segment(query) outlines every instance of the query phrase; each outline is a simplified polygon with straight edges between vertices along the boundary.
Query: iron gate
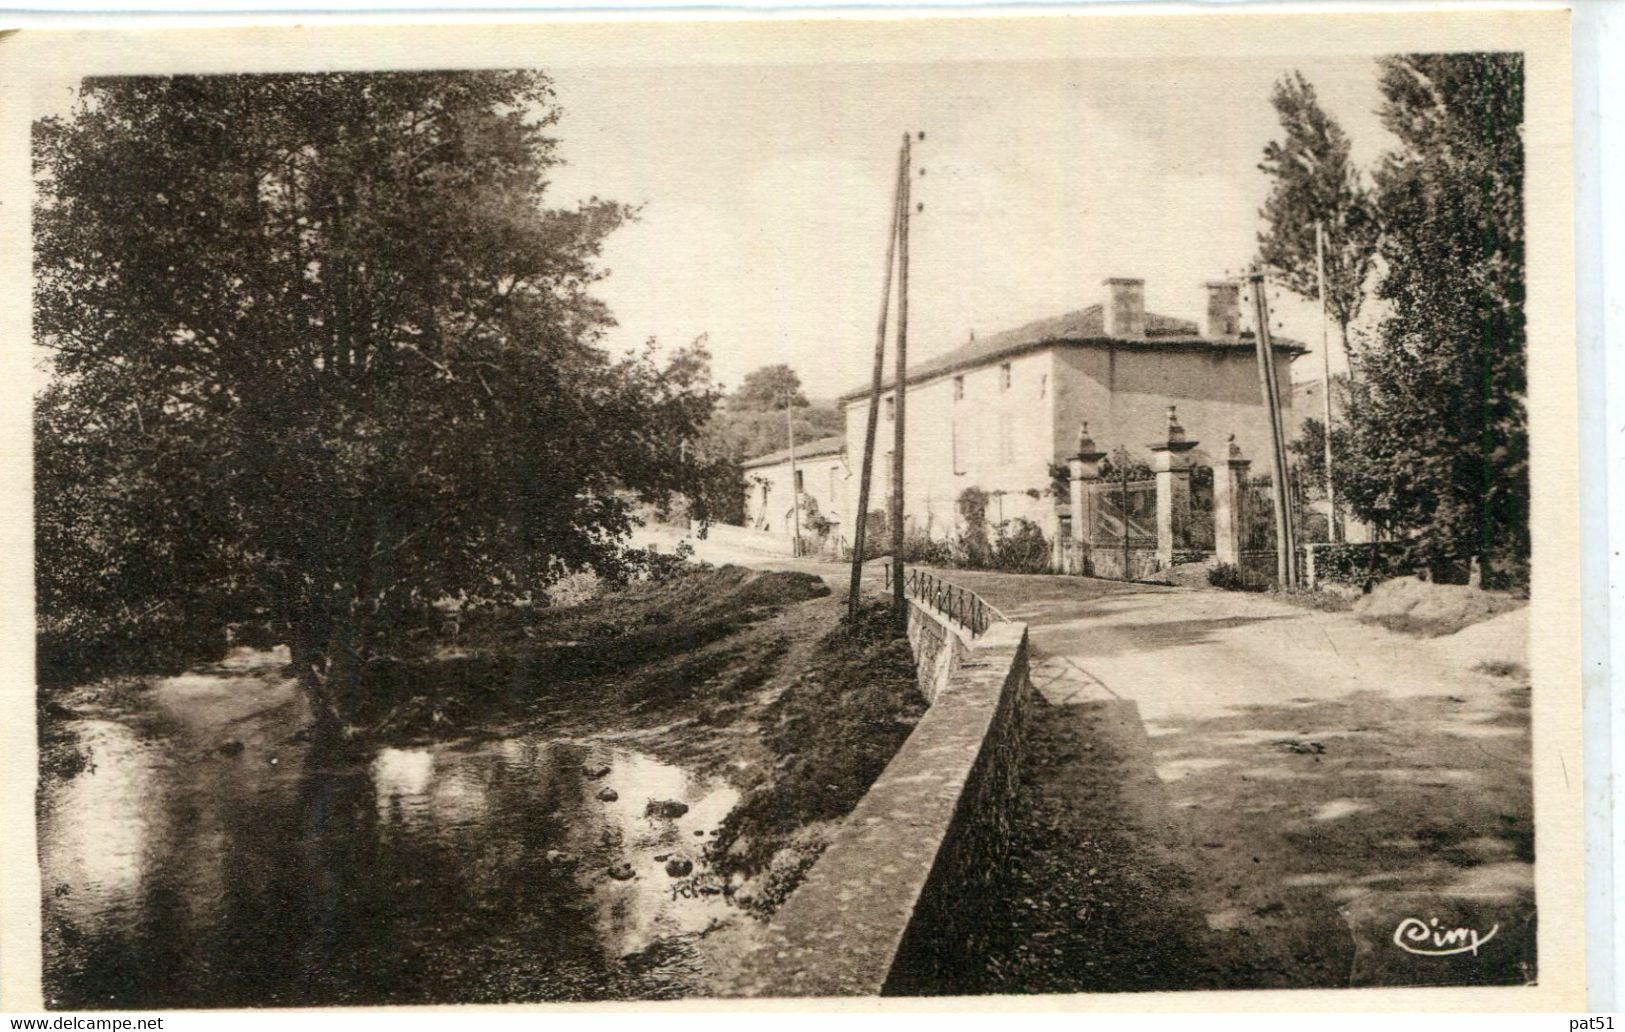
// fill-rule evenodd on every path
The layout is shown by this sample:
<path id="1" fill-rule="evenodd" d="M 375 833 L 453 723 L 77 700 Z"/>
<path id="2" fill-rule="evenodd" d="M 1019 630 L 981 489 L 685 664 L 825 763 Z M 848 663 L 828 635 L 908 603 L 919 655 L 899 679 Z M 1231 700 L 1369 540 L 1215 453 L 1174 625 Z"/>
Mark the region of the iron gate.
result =
<path id="1" fill-rule="evenodd" d="M 1156 483 L 1154 479 L 1095 482 L 1088 485 L 1091 524 L 1086 538 L 1089 548 L 1087 563 L 1089 575 L 1112 579 L 1135 580 L 1148 578 L 1158 570 L 1156 526 Z"/>

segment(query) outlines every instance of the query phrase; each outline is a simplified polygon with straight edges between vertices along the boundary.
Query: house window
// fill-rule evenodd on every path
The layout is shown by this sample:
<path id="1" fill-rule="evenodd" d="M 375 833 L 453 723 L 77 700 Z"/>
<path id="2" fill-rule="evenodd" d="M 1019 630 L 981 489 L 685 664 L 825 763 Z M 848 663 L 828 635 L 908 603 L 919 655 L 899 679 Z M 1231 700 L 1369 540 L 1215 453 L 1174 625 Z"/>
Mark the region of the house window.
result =
<path id="1" fill-rule="evenodd" d="M 832 466 L 829 471 L 829 489 L 828 498 L 833 505 L 838 496 L 837 492 L 838 486 L 838 467 Z"/>
<path id="2" fill-rule="evenodd" d="M 1011 387 L 1012 381 L 1012 368 L 1010 363 L 1003 363 L 1000 368 L 1001 385 L 1001 389 L 1007 390 Z"/>
<path id="3" fill-rule="evenodd" d="M 805 493 L 804 480 L 804 475 L 805 471 L 798 469 L 795 473 L 795 490 L 797 494 Z"/>
<path id="4" fill-rule="evenodd" d="M 888 397 L 884 399 L 885 417 L 886 421 L 893 421 L 895 418 L 895 397 Z"/>
<path id="5" fill-rule="evenodd" d="M 1043 374 L 1040 379 L 1039 390 L 1039 396 L 1041 399 L 1047 397 L 1048 374 Z"/>
<path id="6" fill-rule="evenodd" d="M 953 396 L 955 401 L 963 400 L 964 396 L 964 376 L 954 376 L 953 385 Z"/>

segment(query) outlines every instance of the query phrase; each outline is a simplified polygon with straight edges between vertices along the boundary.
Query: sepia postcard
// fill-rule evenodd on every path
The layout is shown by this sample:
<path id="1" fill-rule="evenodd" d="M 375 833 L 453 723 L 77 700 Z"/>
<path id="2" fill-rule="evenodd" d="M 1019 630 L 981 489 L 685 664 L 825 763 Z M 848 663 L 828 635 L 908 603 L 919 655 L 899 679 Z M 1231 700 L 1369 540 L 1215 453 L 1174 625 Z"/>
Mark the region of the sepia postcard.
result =
<path id="1" fill-rule="evenodd" d="M 25 27 L 0 38 L 4 501 L 0 1009 L 22 1011 L 498 1006 L 1159 1010 L 1578 1010 L 1585 997 L 1569 13 L 1559 8 L 1176 14 L 1086 8 L 473 20 Z"/>

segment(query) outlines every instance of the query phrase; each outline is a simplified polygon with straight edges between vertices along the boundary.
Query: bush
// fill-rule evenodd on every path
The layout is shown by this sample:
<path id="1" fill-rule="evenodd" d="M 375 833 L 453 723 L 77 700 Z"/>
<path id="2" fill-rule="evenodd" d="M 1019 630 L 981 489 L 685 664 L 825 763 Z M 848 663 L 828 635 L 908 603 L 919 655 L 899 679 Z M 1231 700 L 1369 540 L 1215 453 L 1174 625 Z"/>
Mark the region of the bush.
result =
<path id="1" fill-rule="evenodd" d="M 932 538 L 928 532 L 911 526 L 905 533 L 904 545 L 902 558 L 906 563 L 939 566 L 951 565 L 953 561 L 953 550 L 949 542 Z"/>
<path id="2" fill-rule="evenodd" d="M 986 526 L 979 524 L 962 528 L 954 540 L 952 550 L 952 564 L 960 568 L 975 569 L 993 569 L 994 559 L 994 547 L 988 538 Z"/>
<path id="3" fill-rule="evenodd" d="M 1264 585 L 1257 583 L 1236 565 L 1228 563 L 1218 563 L 1208 571 L 1208 583 L 1212 586 L 1223 590 L 1238 591 L 1263 591 Z"/>
<path id="4" fill-rule="evenodd" d="M 1331 545 L 1315 548 L 1316 579 L 1320 581 L 1357 586 L 1366 589 L 1370 585 L 1390 578 L 1415 572 L 1417 565 L 1406 542 L 1371 543 Z"/>
<path id="5" fill-rule="evenodd" d="M 901 557 L 906 564 L 1030 573 L 1051 573 L 1052 544 L 1038 524 L 1023 518 L 1006 520 L 990 528 L 986 520 L 986 492 L 973 487 L 962 492 L 957 504 L 962 523 L 958 533 L 950 539 L 935 538 L 926 530 L 911 525 L 906 532 Z M 892 553 L 889 520 L 883 512 L 875 511 L 870 514 L 866 530 L 864 556 L 865 560 Z M 847 547 L 844 558 L 850 559 L 851 550 Z"/>
<path id="6" fill-rule="evenodd" d="M 1050 572 L 1051 558 L 1051 544 L 1037 524 L 1022 517 L 999 523 L 996 529 L 996 536 L 992 546 L 990 568 L 1007 572 L 1040 573 Z"/>
<path id="7" fill-rule="evenodd" d="M 203 619 L 193 615 L 183 618 L 157 612 L 120 619 L 80 613 L 64 618 L 41 617 L 36 635 L 36 677 L 41 686 L 54 687 L 119 675 L 158 675 L 178 673 L 189 666 L 218 660 L 226 650 L 226 620 Z"/>
<path id="8" fill-rule="evenodd" d="M 653 548 L 631 548 L 624 550 L 622 567 L 606 580 L 613 586 L 624 586 L 632 583 L 643 582 L 659 583 L 671 580 L 686 573 L 709 568 L 709 564 L 692 562 L 693 546 L 686 540 L 680 542 L 673 551 L 666 553 Z"/>

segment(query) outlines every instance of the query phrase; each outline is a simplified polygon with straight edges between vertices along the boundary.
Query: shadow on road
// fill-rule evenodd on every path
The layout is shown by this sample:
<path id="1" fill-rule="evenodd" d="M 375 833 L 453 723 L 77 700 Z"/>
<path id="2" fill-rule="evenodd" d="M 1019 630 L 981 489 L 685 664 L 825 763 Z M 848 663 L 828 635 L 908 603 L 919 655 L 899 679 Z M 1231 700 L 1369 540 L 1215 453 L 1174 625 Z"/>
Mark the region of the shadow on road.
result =
<path id="1" fill-rule="evenodd" d="M 1517 983 L 1533 979 L 1533 835 L 1527 685 L 1484 677 L 1464 682 L 1461 695 L 1397 697 L 1376 691 L 1242 707 L 1146 727 L 1133 701 L 1117 700 L 1034 708 L 1005 889 L 987 913 L 1008 935 L 988 966 L 983 992 L 1063 992 Z M 1393 942 L 1403 922 L 1414 918 L 1498 935 L 1484 950 L 1437 956 L 1407 952 Z"/>
<path id="2" fill-rule="evenodd" d="M 1012 851 L 1001 893 L 986 904 L 987 921 L 1000 935 L 990 946 L 987 970 L 967 974 L 968 991 L 996 993 L 1118 992 L 1216 987 L 1216 973 L 1205 962 L 1203 915 L 1191 904 L 1190 876 L 1167 848 L 1173 816 L 1153 766 L 1151 752 L 1136 705 L 1126 700 L 1034 708 L 1018 803 L 1012 813 Z"/>

